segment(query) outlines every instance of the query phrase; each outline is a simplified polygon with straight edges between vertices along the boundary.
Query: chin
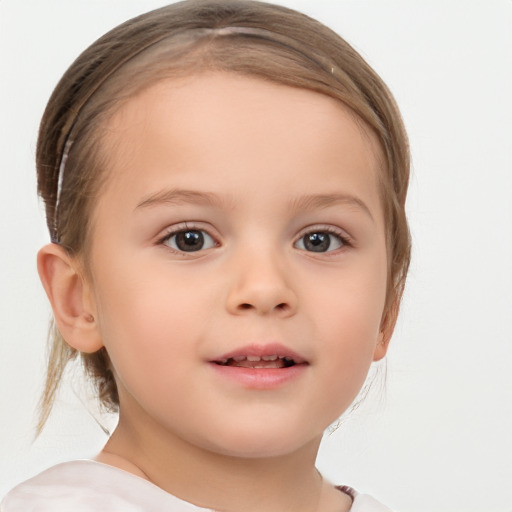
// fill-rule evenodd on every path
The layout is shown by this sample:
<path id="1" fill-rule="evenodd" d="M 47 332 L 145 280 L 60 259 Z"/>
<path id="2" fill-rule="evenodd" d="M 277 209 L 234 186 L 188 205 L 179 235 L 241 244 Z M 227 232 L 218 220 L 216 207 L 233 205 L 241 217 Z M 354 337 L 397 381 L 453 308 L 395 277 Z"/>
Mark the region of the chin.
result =
<path id="1" fill-rule="evenodd" d="M 210 437 L 207 447 L 210 451 L 231 457 L 254 459 L 281 457 L 297 452 L 313 442 L 319 444 L 324 430 L 317 434 L 312 433 L 308 438 L 298 424 L 289 423 L 285 428 L 270 424 L 260 429 L 261 425 L 252 425 L 245 428 L 241 428 Z"/>
<path id="2" fill-rule="evenodd" d="M 215 452 L 228 457 L 243 459 L 263 459 L 284 457 L 300 451 L 304 446 L 299 443 L 297 444 L 282 446 L 283 445 L 277 446 L 262 445 L 255 443 L 251 445 L 237 446 L 217 446 L 213 448 Z"/>

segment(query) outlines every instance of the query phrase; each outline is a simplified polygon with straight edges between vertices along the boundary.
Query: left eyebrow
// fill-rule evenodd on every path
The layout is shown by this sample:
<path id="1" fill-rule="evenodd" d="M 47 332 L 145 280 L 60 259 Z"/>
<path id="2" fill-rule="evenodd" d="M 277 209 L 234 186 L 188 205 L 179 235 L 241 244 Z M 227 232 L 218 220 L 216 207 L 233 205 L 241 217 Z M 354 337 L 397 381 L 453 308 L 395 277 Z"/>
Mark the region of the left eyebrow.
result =
<path id="1" fill-rule="evenodd" d="M 349 194 L 340 193 L 336 194 L 314 194 L 302 196 L 291 201 L 290 205 L 291 209 L 298 211 L 303 210 L 311 210 L 319 208 L 324 208 L 339 204 L 346 204 L 355 207 L 363 212 L 370 217 L 373 222 L 374 220 L 372 213 L 366 203 L 356 196 Z"/>
<path id="2" fill-rule="evenodd" d="M 184 189 L 171 189 L 157 192 L 142 199 L 137 205 L 135 209 L 148 208 L 161 205 L 193 204 L 197 204 L 209 206 L 219 206 L 221 202 L 220 198 L 214 194 L 210 193 Z"/>

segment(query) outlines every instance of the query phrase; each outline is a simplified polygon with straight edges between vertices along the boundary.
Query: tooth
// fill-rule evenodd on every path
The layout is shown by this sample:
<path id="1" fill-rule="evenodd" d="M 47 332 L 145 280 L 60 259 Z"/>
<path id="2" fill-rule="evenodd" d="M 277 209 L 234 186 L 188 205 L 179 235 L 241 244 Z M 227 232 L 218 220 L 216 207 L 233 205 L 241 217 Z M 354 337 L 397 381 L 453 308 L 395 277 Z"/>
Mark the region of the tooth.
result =
<path id="1" fill-rule="evenodd" d="M 226 364 L 228 361 L 228 359 L 221 359 L 215 362 L 218 362 L 216 363 L 222 364 Z"/>
<path id="2" fill-rule="evenodd" d="M 246 358 L 246 356 L 238 356 L 231 358 L 236 362 L 240 362 L 245 360 Z"/>
<path id="3" fill-rule="evenodd" d="M 276 355 L 271 355 L 267 356 L 262 356 L 262 359 L 265 361 L 274 361 L 278 359 L 278 356 Z"/>
<path id="4" fill-rule="evenodd" d="M 247 360 L 251 362 L 254 362 L 261 361 L 261 357 L 257 356 L 247 356 Z"/>

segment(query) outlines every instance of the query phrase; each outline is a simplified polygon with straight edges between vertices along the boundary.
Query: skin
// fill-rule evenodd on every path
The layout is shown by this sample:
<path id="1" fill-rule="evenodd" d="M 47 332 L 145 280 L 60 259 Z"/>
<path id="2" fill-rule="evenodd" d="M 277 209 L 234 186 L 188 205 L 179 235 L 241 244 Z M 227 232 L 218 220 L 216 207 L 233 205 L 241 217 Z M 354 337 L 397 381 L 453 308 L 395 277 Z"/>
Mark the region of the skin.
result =
<path id="1" fill-rule="evenodd" d="M 87 273 L 56 245 L 49 245 L 39 254 L 39 269 L 64 338 L 77 349 L 91 352 L 105 346 L 111 359 L 120 395 L 120 422 L 98 460 L 127 470 L 196 505 L 223 511 L 341 511 L 350 509 L 350 499 L 321 479 L 314 465 L 323 430 L 346 410 L 362 386 L 371 362 L 384 357 L 389 339 L 381 332 L 387 281 L 385 227 L 378 186 L 379 146 L 342 104 L 321 94 L 230 74 L 210 73 L 158 83 L 127 102 L 110 121 L 104 147 L 110 151 L 109 177 L 95 207 Z M 299 354 L 307 362 L 296 378 L 269 389 L 255 389 L 226 378 L 216 371 L 211 361 L 247 345 L 262 346 L 278 342 Z M 207 238 L 204 250 L 179 252 L 173 232 L 199 230 Z M 331 246 L 327 252 L 312 252 L 305 244 L 305 234 L 329 232 Z"/>

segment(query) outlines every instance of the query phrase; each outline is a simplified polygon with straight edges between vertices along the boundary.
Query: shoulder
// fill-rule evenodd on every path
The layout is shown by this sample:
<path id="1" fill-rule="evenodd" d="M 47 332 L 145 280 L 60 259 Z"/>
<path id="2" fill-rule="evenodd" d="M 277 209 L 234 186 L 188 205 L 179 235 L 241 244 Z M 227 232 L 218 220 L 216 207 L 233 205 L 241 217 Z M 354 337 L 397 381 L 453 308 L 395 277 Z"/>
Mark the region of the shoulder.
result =
<path id="1" fill-rule="evenodd" d="M 128 512 L 161 512 L 161 510 L 190 512 L 199 510 L 169 494 L 148 481 L 122 470 L 90 460 L 78 460 L 57 465 L 18 485 L 8 493 L 0 506 L 0 512 L 96 512 L 100 510 L 107 512 L 119 511 Z"/>
<path id="2" fill-rule="evenodd" d="M 350 512 L 393 512 L 390 508 L 386 507 L 371 496 L 364 494 L 359 493 L 352 488 L 347 486 L 339 486 L 338 489 L 352 497 L 353 503 Z"/>

